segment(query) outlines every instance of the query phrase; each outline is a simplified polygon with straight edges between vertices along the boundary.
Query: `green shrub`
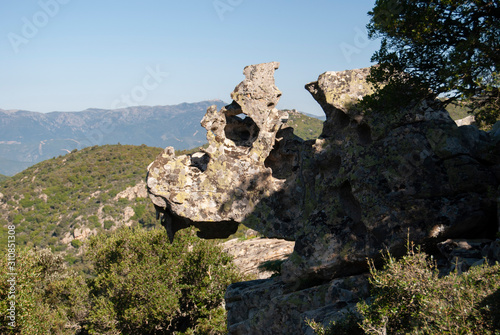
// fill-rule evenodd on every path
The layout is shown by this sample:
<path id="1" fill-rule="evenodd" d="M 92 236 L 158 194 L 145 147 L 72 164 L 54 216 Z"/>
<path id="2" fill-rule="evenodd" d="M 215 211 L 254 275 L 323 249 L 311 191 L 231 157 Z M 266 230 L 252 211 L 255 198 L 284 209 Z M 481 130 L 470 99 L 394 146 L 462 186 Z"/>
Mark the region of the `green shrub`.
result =
<path id="1" fill-rule="evenodd" d="M 46 249 L 35 251 L 20 248 L 17 253 L 16 266 L 15 301 L 16 311 L 15 324 L 12 328 L 5 312 L 0 314 L 0 334 L 30 335 L 59 334 L 75 334 L 78 328 L 78 324 L 82 323 L 88 312 L 88 289 L 83 277 L 66 269 L 62 257 L 54 255 L 50 250 Z M 2 271 L 8 267 L 7 258 L 4 254 L 0 259 L 0 309 L 6 312 L 11 300 L 8 295 L 10 284 L 7 280 L 11 278 L 8 271 Z"/>
<path id="2" fill-rule="evenodd" d="M 29 208 L 33 206 L 34 205 L 34 201 L 29 198 L 25 198 L 21 200 L 20 201 L 19 203 L 21 207 L 25 208 Z"/>
<path id="3" fill-rule="evenodd" d="M 137 220 L 138 220 L 145 214 L 146 210 L 146 205 L 144 204 L 138 204 L 133 208 L 135 213 L 134 216 L 130 219 Z"/>
<path id="4" fill-rule="evenodd" d="M 407 255 L 396 261 L 388 252 L 384 256 L 385 266 L 380 270 L 376 269 L 373 261 L 369 261 L 371 277 L 372 296 L 364 302 L 358 303 L 357 310 L 344 319 L 325 327 L 312 320 L 305 320 L 317 335 L 346 334 L 500 334 L 500 265 L 489 266 L 488 264 L 474 267 L 467 272 L 460 275 L 456 273 L 440 277 L 434 260 L 417 248 L 410 247 Z"/>
<path id="5" fill-rule="evenodd" d="M 132 216 L 131 220 L 137 221 L 142 227 L 147 228 L 152 228 L 158 225 L 158 220 L 156 220 L 155 210 L 151 202 L 147 199 L 141 198 L 136 198 L 136 204 L 133 209 L 135 214 Z"/>
<path id="6" fill-rule="evenodd" d="M 98 216 L 94 215 L 90 215 L 92 216 L 87 217 L 87 220 L 91 223 L 95 224 L 99 224 L 99 220 Z"/>
<path id="7" fill-rule="evenodd" d="M 98 222 L 94 223 L 92 223 L 89 228 L 92 229 L 100 229 L 102 227 L 100 223 Z"/>
<path id="8" fill-rule="evenodd" d="M 126 205 L 130 202 L 127 198 L 119 198 L 117 202 L 119 203 L 117 204 L 123 205 L 121 206 Z"/>
<path id="9" fill-rule="evenodd" d="M 81 247 L 83 243 L 82 242 L 82 241 L 77 239 L 73 239 L 72 241 L 71 239 L 71 245 L 75 248 L 77 249 Z"/>
<path id="10" fill-rule="evenodd" d="M 155 332 L 167 333 L 178 332 L 189 334 L 218 334 L 225 333 L 225 312 L 221 307 L 227 285 L 240 279 L 230 262 L 230 258 L 213 242 L 196 238 L 193 231 L 179 232 L 174 243 L 170 244 L 165 229 L 148 230 L 124 227 L 109 235 L 97 235 L 89 241 L 86 257 L 93 266 L 93 278 L 90 284 L 92 296 L 92 307 L 89 315 L 87 329 L 90 334 L 147 334 Z"/>
<path id="11" fill-rule="evenodd" d="M 15 225 L 19 224 L 23 219 L 25 217 L 21 214 L 17 214 L 16 216 L 15 214 L 13 221 L 11 222 Z"/>
<path id="12" fill-rule="evenodd" d="M 102 210 L 103 210 L 103 212 L 107 214 L 111 214 L 115 212 L 115 208 L 114 207 L 109 205 L 105 205 Z"/>
<path id="13" fill-rule="evenodd" d="M 71 255 L 66 255 L 64 258 L 64 259 L 69 265 L 73 265 L 73 264 L 77 263 L 78 259 L 75 257 Z"/>
<path id="14" fill-rule="evenodd" d="M 54 251 L 57 252 L 65 251 L 67 249 L 67 245 L 65 244 L 59 244 L 55 246 Z"/>
<path id="15" fill-rule="evenodd" d="M 424 253 L 417 250 L 410 249 L 407 255 L 399 260 L 394 259 L 389 253 L 385 257 L 386 266 L 381 270 L 375 269 L 373 262 L 370 262 L 370 268 L 374 299 L 370 304 L 366 303 L 359 304 L 359 308 L 364 318 L 362 328 L 369 334 L 380 334 L 384 332 L 391 334 L 401 333 L 424 334 L 497 334 L 500 327 L 499 300 L 500 278 L 500 265 L 491 266 L 485 265 L 474 267 L 467 272 L 460 275 L 455 273 L 439 278 L 435 262 Z"/>
<path id="16" fill-rule="evenodd" d="M 107 230 L 111 229 L 113 227 L 114 223 L 113 221 L 107 220 L 105 221 L 104 222 L 104 228 Z"/>

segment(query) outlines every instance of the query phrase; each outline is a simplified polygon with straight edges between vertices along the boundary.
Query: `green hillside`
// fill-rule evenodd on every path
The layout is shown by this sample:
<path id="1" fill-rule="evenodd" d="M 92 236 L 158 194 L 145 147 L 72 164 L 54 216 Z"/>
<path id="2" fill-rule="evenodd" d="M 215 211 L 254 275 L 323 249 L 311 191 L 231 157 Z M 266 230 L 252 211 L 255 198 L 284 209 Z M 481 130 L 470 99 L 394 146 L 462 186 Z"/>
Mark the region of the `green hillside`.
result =
<path id="1" fill-rule="evenodd" d="M 306 115 L 301 113 L 294 110 L 285 110 L 289 115 L 287 125 L 294 128 L 294 134 L 299 137 L 305 140 L 314 139 L 318 138 L 322 131 L 323 125 L 323 121 L 319 119 L 312 117 Z"/>
<path id="2" fill-rule="evenodd" d="M 113 230 L 122 225 L 137 225 L 149 227 L 157 225 L 152 204 L 146 197 L 145 184 L 146 168 L 163 149 L 153 147 L 124 145 L 107 145 L 91 147 L 39 163 L 3 182 L 0 186 L 0 224 L 2 243 L 6 243 L 6 225 L 13 222 L 16 227 L 16 241 L 19 246 L 48 247 L 55 251 L 65 251 L 67 261 L 72 262 L 82 243 L 88 236 L 102 232 Z"/>
<path id="3" fill-rule="evenodd" d="M 0 174 L 0 183 L 5 180 L 9 178 L 10 177 Z"/>

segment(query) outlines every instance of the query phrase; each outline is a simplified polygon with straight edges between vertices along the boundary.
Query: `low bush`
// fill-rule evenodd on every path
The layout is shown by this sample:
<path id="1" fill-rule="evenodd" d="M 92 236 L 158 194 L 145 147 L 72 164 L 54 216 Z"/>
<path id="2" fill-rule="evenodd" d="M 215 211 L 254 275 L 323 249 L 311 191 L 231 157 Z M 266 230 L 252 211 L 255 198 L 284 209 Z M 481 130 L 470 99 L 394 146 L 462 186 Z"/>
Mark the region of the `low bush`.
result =
<path id="1" fill-rule="evenodd" d="M 456 272 L 440 277 L 435 261 L 417 248 L 409 247 L 407 255 L 398 260 L 388 253 L 384 255 L 385 266 L 381 269 L 376 269 L 373 261 L 369 261 L 371 277 L 372 296 L 357 306 L 359 315 L 358 319 L 342 320 L 325 328 L 314 321 L 307 321 L 317 334 L 355 334 L 361 332 L 367 334 L 500 334 L 500 265 L 484 265 L 473 267 L 467 272 L 460 275 Z"/>
<path id="2" fill-rule="evenodd" d="M 7 311 L 15 300 L 15 321 L 10 321 L 8 312 L 0 313 L 0 334 L 42 335 L 51 334 L 197 334 L 215 335 L 226 333 L 226 314 L 223 304 L 226 286 L 242 279 L 232 263 L 229 255 L 223 252 L 216 242 L 198 239 L 193 230 L 178 232 L 175 242 L 171 244 L 164 229 L 149 230 L 125 227 L 108 234 L 100 234 L 90 239 L 86 248 L 86 258 L 90 267 L 80 274 L 67 268 L 64 262 L 75 263 L 76 259 L 68 254 L 65 259 L 60 255 L 54 255 L 49 249 L 35 250 L 24 248 L 16 249 L 16 264 L 9 264 L 7 254 L 0 255 L 0 310 Z M 15 271 L 16 275 L 11 275 L 9 271 Z"/>
<path id="3" fill-rule="evenodd" d="M 385 257 L 386 266 L 381 270 L 377 270 L 372 262 L 370 262 L 371 277 L 370 282 L 373 286 L 374 300 L 370 303 L 360 303 L 359 308 L 364 318 L 362 327 L 368 334 L 397 333 L 428 334 L 495 334 L 500 332 L 500 301 L 499 297 L 500 281 L 500 265 L 489 266 L 485 265 L 474 267 L 467 272 L 460 275 L 455 272 L 440 278 L 434 259 L 417 249 L 410 248 L 408 254 L 399 260 L 394 259 L 389 253 Z"/>
<path id="4" fill-rule="evenodd" d="M 213 242 L 199 239 L 194 235 L 194 231 L 182 231 L 177 234 L 174 243 L 170 244 L 165 229 L 157 229 L 149 230 L 124 227 L 109 235 L 97 235 L 90 240 L 87 255 L 88 260 L 93 266 L 93 278 L 90 284 L 92 299 L 92 305 L 89 315 L 87 328 L 90 334 L 169 334 L 175 332 L 190 334 L 224 334 L 226 329 L 225 311 L 222 305 L 226 288 L 231 283 L 240 280 L 240 276 L 232 265 L 230 257 Z"/>
<path id="5" fill-rule="evenodd" d="M 0 316 L 0 334 L 33 335 L 58 334 L 75 334 L 80 330 L 88 311 L 88 290 L 84 277 L 67 269 L 61 256 L 55 256 L 48 248 L 36 251 L 23 248 L 16 251 L 15 269 L 11 267 L 5 254 L 0 257 L 0 310 L 4 311 Z M 9 318 L 10 314 L 7 310 L 13 307 L 14 318 Z M 12 270 L 16 275 L 9 274 Z"/>

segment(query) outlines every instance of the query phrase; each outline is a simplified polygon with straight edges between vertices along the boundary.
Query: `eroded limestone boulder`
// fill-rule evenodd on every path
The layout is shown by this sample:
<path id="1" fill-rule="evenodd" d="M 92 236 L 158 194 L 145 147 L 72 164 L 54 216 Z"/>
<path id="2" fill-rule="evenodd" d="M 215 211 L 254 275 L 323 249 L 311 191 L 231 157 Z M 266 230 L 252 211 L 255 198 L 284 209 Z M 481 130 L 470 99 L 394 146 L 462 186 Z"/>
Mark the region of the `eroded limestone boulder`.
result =
<path id="1" fill-rule="evenodd" d="M 279 287 L 275 297 L 265 298 L 255 305 L 251 294 L 262 294 L 262 284 L 255 284 L 255 291 L 248 284 L 243 292 L 238 285 L 230 286 L 227 295 L 231 334 L 251 333 L 274 334 L 281 332 L 267 331 L 274 320 L 288 320 L 280 326 L 294 324 L 295 334 L 306 334 L 306 328 L 302 316 L 310 312 L 296 313 L 297 309 L 304 310 L 308 300 L 306 292 L 320 288 L 322 283 L 363 273 L 366 269 L 366 258 L 378 259 L 382 250 L 389 249 L 395 256 L 404 253 L 407 239 L 433 249 L 437 243 L 448 238 L 492 237 L 496 230 L 496 197 L 498 182 L 498 156 L 490 135 L 471 126 L 458 127 L 445 110 L 431 100 L 412 105 L 406 101 L 401 101 L 402 109 L 398 112 L 372 111 L 366 114 L 356 106 L 355 100 L 371 89 L 359 84 L 359 78 L 366 74 L 367 70 L 334 73 L 328 72 L 306 87 L 323 108 L 327 117 L 321 138 L 315 141 L 299 142 L 285 129 L 277 135 L 279 139 L 267 160 L 275 176 L 278 170 L 285 183 L 279 191 L 262 200 L 244 223 L 265 235 L 296 240 L 294 252 L 283 265 L 281 275 L 274 287 Z M 315 313 L 317 320 L 324 321 L 338 318 L 339 307 L 333 307 L 327 299 L 321 313 Z M 283 309 L 278 306 L 286 296 L 304 298 L 287 301 L 289 308 Z M 335 89 L 335 82 L 341 82 L 341 88 Z M 310 304 L 310 311 L 318 309 Z"/>
<path id="2" fill-rule="evenodd" d="M 172 147 L 166 148 L 148 168 L 147 186 L 149 194 L 158 211 L 164 214 L 162 220 L 172 240 L 176 230 L 192 225 L 200 229 L 200 236 L 209 238 L 226 237 L 235 232 L 239 223 L 247 217 L 263 197 L 267 197 L 281 188 L 283 181 L 273 177 L 271 168 L 265 166 L 265 161 L 273 147 L 277 133 L 287 115 L 279 111 L 275 107 L 279 100 L 281 93 L 274 84 L 274 72 L 280 64 L 275 62 L 250 66 L 244 69 L 245 80 L 239 84 L 231 95 L 234 102 L 217 112 L 215 105 L 209 108 L 201 123 L 207 130 L 208 148 L 195 154 L 176 157 Z"/>

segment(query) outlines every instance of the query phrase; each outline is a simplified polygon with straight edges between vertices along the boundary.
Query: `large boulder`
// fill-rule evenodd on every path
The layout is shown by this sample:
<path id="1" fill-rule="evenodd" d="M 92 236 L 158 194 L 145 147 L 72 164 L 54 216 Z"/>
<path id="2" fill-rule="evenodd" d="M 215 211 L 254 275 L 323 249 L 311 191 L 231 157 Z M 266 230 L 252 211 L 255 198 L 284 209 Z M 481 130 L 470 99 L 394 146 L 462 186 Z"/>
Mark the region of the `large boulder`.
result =
<path id="1" fill-rule="evenodd" d="M 172 147 L 166 148 L 148 168 L 147 186 L 150 196 L 158 211 L 163 213 L 162 220 L 172 240 L 177 230 L 193 225 L 200 229 L 199 236 L 209 238 L 226 237 L 235 232 L 239 223 L 245 219 L 263 197 L 267 197 L 281 188 L 283 181 L 272 177 L 272 170 L 265 165 L 265 161 L 273 147 L 277 133 L 286 115 L 275 108 L 281 94 L 274 84 L 274 72 L 280 65 L 275 62 L 245 67 L 245 80 L 237 86 L 232 94 L 233 103 L 219 111 L 213 106 L 209 108 L 201 123 L 207 130 L 208 148 L 194 154 L 176 157 Z"/>
<path id="2" fill-rule="evenodd" d="M 289 334 L 284 327 L 273 328 L 268 325 L 282 320 L 299 334 L 305 333 L 303 316 L 312 313 L 322 321 L 335 316 L 329 295 L 321 295 L 318 301 L 308 303 L 307 292 L 325 292 L 334 281 L 366 272 L 366 258 L 379 259 L 380 251 L 387 249 L 396 255 L 403 253 L 408 239 L 431 248 L 449 238 L 490 238 L 497 230 L 496 196 L 498 185 L 498 151 L 489 134 L 470 126 L 459 127 L 435 101 L 402 101 L 399 111 L 371 110 L 367 112 L 358 106 L 358 101 L 374 90 L 365 81 L 368 69 L 324 73 L 305 87 L 323 108 L 327 117 L 321 138 L 303 142 L 281 121 L 287 117 L 274 108 L 281 93 L 274 85 L 273 75 L 278 63 L 267 63 L 244 68 L 246 78 L 233 92 L 233 103 L 220 111 L 210 108 L 202 122 L 208 132 L 209 148 L 197 154 L 176 157 L 172 148 L 168 148 L 149 166 L 148 191 L 157 209 L 163 213 L 163 222 L 172 237 L 176 230 L 191 225 L 198 226 L 201 236 L 210 237 L 228 236 L 240 222 L 269 237 L 296 241 L 293 253 L 282 266 L 281 276 L 266 282 L 253 282 L 229 287 L 227 294 L 230 333 L 246 334 Z M 354 304 L 361 291 L 349 298 L 349 304 Z M 290 297 L 283 308 L 279 307 L 285 297 Z M 246 114 L 246 119 L 237 118 L 237 114 Z"/>

